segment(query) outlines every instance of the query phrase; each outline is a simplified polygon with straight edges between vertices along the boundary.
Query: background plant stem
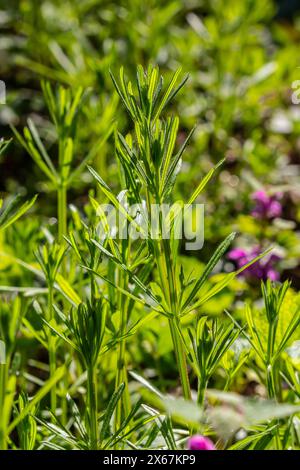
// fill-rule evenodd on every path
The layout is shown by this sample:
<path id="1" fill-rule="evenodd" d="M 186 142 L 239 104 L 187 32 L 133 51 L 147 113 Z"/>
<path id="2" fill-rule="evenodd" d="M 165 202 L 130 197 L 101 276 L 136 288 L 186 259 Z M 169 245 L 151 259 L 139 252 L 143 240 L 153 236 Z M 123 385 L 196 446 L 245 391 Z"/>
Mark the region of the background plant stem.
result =
<path id="1" fill-rule="evenodd" d="M 0 450 L 6 450 L 7 448 L 6 424 L 5 420 L 5 416 L 4 412 L 6 392 L 7 388 L 8 374 L 8 365 L 7 363 L 5 364 L 1 364 L 0 367 Z"/>

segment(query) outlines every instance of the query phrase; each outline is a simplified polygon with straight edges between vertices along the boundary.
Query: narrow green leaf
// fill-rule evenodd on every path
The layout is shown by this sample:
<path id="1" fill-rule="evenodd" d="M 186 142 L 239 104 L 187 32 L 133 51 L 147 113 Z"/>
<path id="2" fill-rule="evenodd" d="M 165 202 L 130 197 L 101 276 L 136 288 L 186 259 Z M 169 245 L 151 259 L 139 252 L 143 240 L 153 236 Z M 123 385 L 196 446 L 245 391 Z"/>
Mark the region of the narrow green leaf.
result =
<path id="1" fill-rule="evenodd" d="M 187 307 L 200 290 L 216 265 L 220 260 L 231 244 L 235 237 L 237 233 L 233 232 L 220 244 L 215 252 L 208 262 L 201 276 L 198 281 L 196 281 L 190 293 L 184 303 L 182 307 L 183 311 Z"/>
<path id="2" fill-rule="evenodd" d="M 207 174 L 201 181 L 196 189 L 188 201 L 188 203 L 186 204 L 190 205 L 195 201 L 198 196 L 203 190 L 214 174 L 218 168 L 222 165 L 225 160 L 226 159 L 222 159 L 215 167 L 210 170 Z"/>
<path id="3" fill-rule="evenodd" d="M 66 372 L 66 367 L 67 366 L 63 365 L 56 370 L 54 374 L 44 385 L 36 394 L 33 398 L 17 417 L 11 423 L 8 428 L 8 436 L 14 429 L 32 410 L 50 391 L 54 387 L 57 382 L 63 378 Z"/>
<path id="4" fill-rule="evenodd" d="M 153 121 L 155 122 L 159 117 L 164 108 L 166 107 L 168 103 L 179 91 L 184 85 L 188 79 L 188 76 L 185 77 L 180 84 L 176 89 L 174 89 L 176 82 L 181 72 L 181 67 L 176 70 L 176 71 L 173 76 L 157 109 L 154 116 Z"/>
<path id="5" fill-rule="evenodd" d="M 110 399 L 105 412 L 102 426 L 100 434 L 100 439 L 101 441 L 108 437 L 110 434 L 110 424 L 113 414 L 118 403 L 121 398 L 125 388 L 124 382 L 123 384 L 122 382 L 118 389 L 114 392 Z"/>
<path id="6" fill-rule="evenodd" d="M 11 215 L 9 215 L 8 219 L 2 224 L 0 224 L 0 230 L 4 230 L 14 223 L 16 221 L 23 215 L 32 207 L 35 202 L 37 198 L 36 194 L 31 200 L 24 203 L 21 207 L 17 209 L 15 213 Z"/>
<path id="7" fill-rule="evenodd" d="M 225 274 L 223 279 L 217 283 L 202 297 L 193 305 L 191 307 L 187 307 L 185 311 L 183 311 L 182 316 L 186 315 L 195 309 L 199 307 L 209 300 L 214 296 L 220 292 L 233 280 L 241 273 L 250 266 L 268 254 L 272 249 L 272 247 L 256 257 L 252 260 L 236 271 L 228 274 Z"/>

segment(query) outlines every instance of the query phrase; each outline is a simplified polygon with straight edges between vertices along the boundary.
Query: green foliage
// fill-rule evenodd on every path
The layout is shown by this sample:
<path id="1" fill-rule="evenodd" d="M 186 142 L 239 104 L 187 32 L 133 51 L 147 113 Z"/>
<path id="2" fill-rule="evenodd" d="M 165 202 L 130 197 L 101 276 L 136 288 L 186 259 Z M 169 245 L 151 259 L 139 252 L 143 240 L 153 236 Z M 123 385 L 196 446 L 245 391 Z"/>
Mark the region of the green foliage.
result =
<path id="1" fill-rule="evenodd" d="M 5 230 L 16 221 L 32 207 L 36 200 L 37 196 L 35 196 L 32 200 L 28 201 L 21 205 L 19 203 L 21 198 L 20 194 L 11 199 L 7 201 L 6 205 L 3 206 L 3 201 L 4 200 L 0 199 L 0 230 Z"/>
<path id="2" fill-rule="evenodd" d="M 262 284 L 262 293 L 265 307 L 263 313 L 265 317 L 265 322 L 261 316 L 253 315 L 249 305 L 246 308 L 246 317 L 249 334 L 241 328 L 240 329 L 251 345 L 257 356 L 257 359 L 262 362 L 265 370 L 267 385 L 269 398 L 282 397 L 282 385 L 279 373 L 281 365 L 280 360 L 284 352 L 291 343 L 295 333 L 299 329 L 300 321 L 300 312 L 299 305 L 296 305 L 290 318 L 282 318 L 285 312 L 282 308 L 290 284 L 287 282 L 279 286 L 273 286 L 270 280 L 266 284 Z M 264 329 L 264 323 L 268 326 Z M 278 330 L 278 324 L 282 327 Z"/>
<path id="3" fill-rule="evenodd" d="M 103 301 L 97 300 L 94 305 L 86 304 L 88 305 L 80 304 L 77 310 L 71 310 L 70 319 L 65 319 L 65 323 L 72 336 L 74 339 L 77 349 L 80 353 L 87 367 L 95 365 L 98 359 L 102 344 L 105 330 L 106 318 L 106 308 Z"/>
<path id="4" fill-rule="evenodd" d="M 216 0 L 209 2 L 166 0 L 104 2 L 100 0 L 24 0 L 17 2 L 2 0 L 0 20 L 3 27 L 1 80 L 6 81 L 7 101 L 0 110 L 0 181 L 0 353 L 0 448 L 33 450 L 184 449 L 190 436 L 196 432 L 210 437 L 219 449 L 241 450 L 300 449 L 299 406 L 300 393 L 299 300 L 299 115 L 290 95 L 298 95 L 298 18 L 278 22 L 274 0 Z M 201 250 L 190 252 L 177 236 L 181 224 L 180 213 L 184 205 L 192 210 L 189 219 L 200 232 L 193 209 L 198 201 L 205 204 L 205 242 Z M 148 218 L 152 204 L 164 204 L 169 208 L 159 213 L 155 235 Z M 252 194 L 259 190 L 278 206 L 262 210 Z M 233 244 L 246 252 L 243 262 L 227 255 Z M 169 237 L 164 237 L 164 221 L 168 224 Z M 268 278 L 291 281 L 272 283 Z"/>

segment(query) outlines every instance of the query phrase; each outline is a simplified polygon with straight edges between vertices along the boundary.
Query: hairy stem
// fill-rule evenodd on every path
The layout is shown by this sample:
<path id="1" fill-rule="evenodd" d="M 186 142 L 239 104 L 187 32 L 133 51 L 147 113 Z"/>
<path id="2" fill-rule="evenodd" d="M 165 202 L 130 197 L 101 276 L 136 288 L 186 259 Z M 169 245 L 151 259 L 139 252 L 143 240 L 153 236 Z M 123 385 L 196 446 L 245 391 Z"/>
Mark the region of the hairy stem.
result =
<path id="1" fill-rule="evenodd" d="M 185 399 L 190 400 L 191 398 L 191 394 L 189 381 L 187 368 L 186 357 L 183 344 L 176 325 L 177 318 L 175 317 L 169 320 L 170 331 L 172 338 L 176 359 L 182 387 L 183 395 Z"/>
<path id="2" fill-rule="evenodd" d="M 90 441 L 90 446 L 92 450 L 97 450 L 98 446 L 98 429 L 97 418 L 98 414 L 97 393 L 97 388 L 96 371 L 94 365 L 90 365 L 87 369 L 87 378 L 88 400 L 88 425 Z"/>
<path id="3" fill-rule="evenodd" d="M 200 377 L 198 380 L 198 395 L 197 397 L 198 405 L 202 407 L 204 403 L 205 395 L 205 393 L 207 386 L 208 381 L 206 377 Z"/>
<path id="4" fill-rule="evenodd" d="M 115 423 L 115 429 L 116 431 L 120 428 L 122 421 L 123 417 L 123 411 L 125 416 L 129 415 L 130 409 L 130 401 L 128 387 L 127 369 L 126 362 L 126 339 L 122 338 L 119 344 L 117 359 L 117 369 L 115 386 L 115 390 L 119 390 L 118 389 L 123 382 L 125 385 L 125 387 L 123 395 L 119 401 L 116 408 Z M 120 294 L 119 301 L 119 309 L 121 318 L 120 321 L 120 336 L 122 337 L 126 334 L 127 320 L 127 309 L 128 305 L 127 298 L 122 294 Z M 120 273 L 120 282 L 122 289 L 126 285 L 127 277 L 124 273 Z"/>
<path id="5" fill-rule="evenodd" d="M 162 289 L 167 280 L 168 284 L 168 295 L 170 308 L 173 316 L 169 320 L 169 325 L 179 374 L 184 398 L 188 400 L 191 398 L 191 394 L 187 368 L 186 356 L 183 343 L 179 331 L 180 326 L 177 309 L 177 299 L 175 282 L 174 277 L 174 271 L 172 263 L 172 257 L 170 251 L 170 245 L 168 244 L 168 240 L 162 240 L 156 252 L 156 257 L 161 284 Z"/>
<path id="6" fill-rule="evenodd" d="M 67 187 L 65 183 L 61 182 L 58 187 L 57 192 L 57 200 L 58 208 L 57 206 L 58 216 L 58 242 L 63 243 L 65 234 L 67 233 Z M 65 425 L 67 421 L 67 401 L 64 395 L 61 400 L 62 416 L 62 421 Z M 61 265 L 62 275 L 65 276 L 67 275 L 66 268 L 66 262 L 64 258 Z M 64 381 L 64 388 L 67 389 L 66 378 Z M 60 165 L 61 163 L 61 151 L 60 153 Z"/>
<path id="7" fill-rule="evenodd" d="M 52 331 L 49 331 L 48 336 L 48 343 L 49 359 L 50 377 L 54 376 L 56 369 L 56 343 L 55 338 L 52 333 Z M 53 318 L 53 303 L 54 299 L 53 292 L 53 286 L 49 284 L 48 291 L 48 321 L 51 321 Z M 55 384 L 51 389 L 50 395 L 51 411 L 55 416 L 56 413 L 57 406 L 56 389 Z"/>
<path id="8" fill-rule="evenodd" d="M 65 184 L 60 184 L 58 187 L 57 193 L 58 201 L 58 239 L 59 243 L 63 243 L 63 238 L 67 231 L 67 189 Z"/>

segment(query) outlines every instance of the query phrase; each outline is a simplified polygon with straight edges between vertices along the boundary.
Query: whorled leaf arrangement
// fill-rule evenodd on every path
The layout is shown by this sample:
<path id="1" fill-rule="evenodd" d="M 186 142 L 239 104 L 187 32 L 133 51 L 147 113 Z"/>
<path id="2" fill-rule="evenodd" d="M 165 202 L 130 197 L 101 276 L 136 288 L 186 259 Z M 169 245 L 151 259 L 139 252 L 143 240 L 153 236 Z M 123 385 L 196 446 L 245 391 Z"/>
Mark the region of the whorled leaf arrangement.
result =
<path id="1" fill-rule="evenodd" d="M 135 134 L 124 137 L 116 131 L 116 154 L 121 166 L 121 179 L 127 202 L 147 206 L 147 214 L 151 213 L 151 205 L 172 202 L 172 192 L 183 154 L 192 135 L 192 130 L 183 145 L 176 151 L 176 145 L 179 120 L 177 116 L 164 119 L 162 114 L 169 102 L 175 97 L 186 81 L 186 76 L 177 86 L 180 70 L 177 70 L 165 89 L 157 68 L 150 67 L 145 72 L 142 67 L 138 67 L 135 85 L 126 81 L 123 69 L 120 70 L 119 81 L 112 76 L 116 89 L 130 116 Z M 225 287 L 239 272 L 228 274 L 210 291 L 202 296 L 203 288 L 207 279 L 228 248 L 236 234 L 229 235 L 212 256 L 200 279 L 188 280 L 178 259 L 179 246 L 173 231 L 176 220 L 176 212 L 170 215 L 171 225 L 171 239 L 163 238 L 163 226 L 160 218 L 159 236 L 153 239 L 148 225 L 148 232 L 144 242 L 140 241 L 139 251 L 143 252 L 143 259 L 133 258 L 131 242 L 127 240 L 120 242 L 117 250 L 115 241 L 110 237 L 109 224 L 104 214 L 102 215 L 103 225 L 107 232 L 104 244 L 95 240 L 91 240 L 106 256 L 110 263 L 114 264 L 118 271 L 121 319 L 120 332 L 122 337 L 126 332 L 133 298 L 128 286 L 129 281 L 135 285 L 136 293 L 140 292 L 153 301 L 156 308 L 168 318 L 170 329 L 184 396 L 187 400 L 191 397 L 187 366 L 185 340 L 182 331 L 181 318 L 196 309 Z M 115 196 L 108 186 L 94 170 L 89 168 L 104 194 L 113 205 L 133 223 L 133 218 L 119 198 Z M 158 272 L 158 280 L 147 287 L 144 280 L 138 276 L 138 268 L 142 262 L 154 263 Z M 119 370 L 116 382 L 116 388 L 122 382 L 126 383 L 125 338 L 119 343 Z M 216 165 L 202 180 L 187 202 L 188 206 L 193 204 L 220 165 Z M 136 229 L 141 232 L 149 221 L 145 219 L 143 224 Z M 110 284 L 111 279 L 104 277 Z"/>
<path id="2" fill-rule="evenodd" d="M 75 153 L 79 117 L 84 103 L 83 89 L 72 92 L 59 86 L 56 94 L 48 83 L 43 84 L 44 96 L 56 131 L 57 145 L 57 159 L 45 147 L 33 122 L 29 121 L 22 137 L 15 129 L 15 134 L 48 180 L 50 189 L 55 189 L 58 197 L 58 232 L 56 237 L 44 230 L 47 242 L 34 250 L 35 261 L 27 262 L 9 253 L 4 254 L 11 263 L 35 276 L 38 285 L 1 286 L 1 291 L 23 293 L 6 304 L 0 303 L 0 334 L 6 344 L 6 363 L 0 366 L 0 449 L 10 447 L 16 431 L 22 448 L 81 449 L 155 448 L 158 436 L 161 448 L 180 449 L 191 431 L 211 431 L 211 425 L 220 438 L 219 447 L 230 446 L 231 433 L 222 423 L 219 407 L 214 411 L 210 404 L 214 399 L 207 388 L 212 377 L 221 368 L 226 376 L 224 390 L 228 390 L 232 380 L 246 361 L 253 361 L 265 381 L 269 399 L 281 401 L 283 392 L 281 378 L 285 379 L 296 395 L 300 397 L 298 377 L 288 360 L 284 370 L 280 369 L 281 361 L 299 325 L 299 309 L 289 324 L 279 329 L 288 283 L 277 288 L 270 283 L 263 285 L 264 314 L 268 324 L 267 336 L 263 342 L 254 313 L 246 307 L 246 325 L 242 326 L 234 319 L 212 319 L 203 314 L 203 306 L 236 279 L 238 275 L 266 253 L 261 254 L 236 271 L 219 274 L 217 282 L 212 283 L 211 278 L 235 237 L 235 232 L 228 235 L 213 252 L 199 275 L 194 277 L 185 267 L 180 256 L 180 242 L 175 235 L 182 201 L 176 201 L 174 188 L 184 153 L 193 136 L 193 129 L 178 148 L 179 117 L 167 115 L 167 107 L 188 80 L 186 76 L 179 82 L 181 71 L 177 70 L 166 85 L 157 68 L 150 66 L 145 70 L 139 65 L 134 83 L 127 81 L 122 68 L 118 79 L 111 75 L 117 92 L 129 115 L 131 132 L 124 136 L 110 123 L 80 163 L 75 167 Z M 134 339 L 147 324 L 162 319 L 167 321 L 183 397 L 179 403 L 156 390 L 154 386 L 134 372 L 128 375 L 129 367 L 135 369 L 136 363 L 129 353 Z M 94 168 L 88 167 L 100 191 L 89 195 L 89 203 L 84 214 L 72 205 L 67 206 L 67 191 L 102 147 L 114 130 L 120 192 L 114 192 Z M 39 388 L 31 398 L 24 390 L 16 400 L 18 359 L 16 352 L 20 335 L 33 340 L 48 354 L 48 364 L 43 370 L 43 380 L 25 371 L 24 380 L 31 380 Z M 292 416 L 299 409 L 292 404 L 286 409 L 268 401 L 264 420 L 272 420 L 268 425 L 271 438 L 280 446 L 280 417 Z M 5 203 L 0 216 L 0 230 L 7 229 L 33 205 L 35 198 L 21 206 L 18 197 Z M 245 413 L 240 417 L 233 406 L 227 407 L 226 396 L 215 398 L 222 401 L 236 427 L 257 425 L 253 418 L 251 404 L 235 397 Z M 163 219 L 159 217 L 158 232 L 153 236 L 148 215 L 153 205 L 169 204 L 170 237 L 164 237 Z M 115 220 L 103 209 L 102 202 L 109 202 L 142 238 L 123 237 L 116 230 Z M 187 207 L 193 205 L 223 162 L 222 160 L 205 175 L 186 202 Z M 151 406 L 142 403 L 131 390 L 130 376 L 151 391 Z M 239 444 L 238 448 L 261 444 L 265 434 L 259 430 L 254 438 Z M 107 379 L 104 364 L 108 361 L 115 365 Z M 43 408 L 44 400 L 49 400 L 48 417 L 38 409 Z M 190 402 L 193 388 L 197 388 L 197 404 Z M 133 205 L 139 206 L 139 214 L 133 214 L 128 208 Z M 172 423 L 182 427 L 179 434 Z M 245 340 L 248 347 L 241 346 Z"/>

